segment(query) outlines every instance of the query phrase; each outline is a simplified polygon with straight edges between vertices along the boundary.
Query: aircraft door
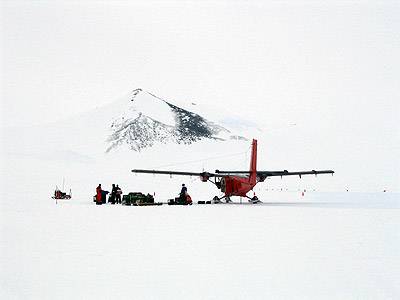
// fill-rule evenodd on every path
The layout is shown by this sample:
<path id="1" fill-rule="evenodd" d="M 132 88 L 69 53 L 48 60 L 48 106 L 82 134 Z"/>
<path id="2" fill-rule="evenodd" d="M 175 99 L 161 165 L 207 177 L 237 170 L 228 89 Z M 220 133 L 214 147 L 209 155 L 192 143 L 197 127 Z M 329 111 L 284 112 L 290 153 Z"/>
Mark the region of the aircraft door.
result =
<path id="1" fill-rule="evenodd" d="M 226 189 L 226 179 L 224 178 L 222 178 L 220 184 L 221 182 L 221 192 L 225 193 Z"/>

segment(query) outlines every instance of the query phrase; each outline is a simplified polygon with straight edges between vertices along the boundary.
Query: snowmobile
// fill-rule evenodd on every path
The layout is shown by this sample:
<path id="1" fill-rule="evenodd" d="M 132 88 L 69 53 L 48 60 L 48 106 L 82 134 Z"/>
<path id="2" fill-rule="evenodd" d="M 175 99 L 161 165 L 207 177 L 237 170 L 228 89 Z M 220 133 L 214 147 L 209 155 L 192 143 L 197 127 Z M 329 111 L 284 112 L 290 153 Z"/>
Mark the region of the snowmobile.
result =
<path id="1" fill-rule="evenodd" d="M 168 205 L 192 205 L 193 203 L 193 202 L 189 194 L 187 193 L 181 193 L 178 195 L 180 196 L 173 199 L 169 199 L 168 201 Z"/>

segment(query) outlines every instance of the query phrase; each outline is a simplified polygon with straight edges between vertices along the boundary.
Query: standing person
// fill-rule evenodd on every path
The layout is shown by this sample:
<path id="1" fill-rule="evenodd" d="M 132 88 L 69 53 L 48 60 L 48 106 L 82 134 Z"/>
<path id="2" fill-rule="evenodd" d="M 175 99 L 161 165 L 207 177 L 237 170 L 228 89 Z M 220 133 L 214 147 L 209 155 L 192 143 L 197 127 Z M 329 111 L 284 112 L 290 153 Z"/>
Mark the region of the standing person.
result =
<path id="1" fill-rule="evenodd" d="M 102 204 L 101 198 L 102 194 L 101 184 L 100 183 L 96 189 L 96 204 Z"/>
<path id="2" fill-rule="evenodd" d="M 117 183 L 116 190 L 116 200 L 117 204 L 121 204 L 122 200 L 121 202 L 121 197 L 122 191 L 118 185 Z"/>
<path id="3" fill-rule="evenodd" d="M 112 191 L 110 196 L 110 200 L 111 204 L 115 204 L 117 190 L 114 183 L 113 185 L 112 183 Z"/>

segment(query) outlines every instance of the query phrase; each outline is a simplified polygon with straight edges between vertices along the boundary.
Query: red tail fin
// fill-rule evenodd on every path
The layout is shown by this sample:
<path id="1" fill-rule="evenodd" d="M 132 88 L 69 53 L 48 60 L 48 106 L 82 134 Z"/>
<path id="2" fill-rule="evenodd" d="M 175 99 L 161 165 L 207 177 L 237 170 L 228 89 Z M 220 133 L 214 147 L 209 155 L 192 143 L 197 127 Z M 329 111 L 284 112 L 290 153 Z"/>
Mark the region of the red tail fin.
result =
<path id="1" fill-rule="evenodd" d="M 257 170 L 256 172 L 257 160 L 257 140 L 253 139 L 252 145 L 252 149 L 250 166 L 250 170 L 249 183 L 254 185 L 256 184 Z"/>

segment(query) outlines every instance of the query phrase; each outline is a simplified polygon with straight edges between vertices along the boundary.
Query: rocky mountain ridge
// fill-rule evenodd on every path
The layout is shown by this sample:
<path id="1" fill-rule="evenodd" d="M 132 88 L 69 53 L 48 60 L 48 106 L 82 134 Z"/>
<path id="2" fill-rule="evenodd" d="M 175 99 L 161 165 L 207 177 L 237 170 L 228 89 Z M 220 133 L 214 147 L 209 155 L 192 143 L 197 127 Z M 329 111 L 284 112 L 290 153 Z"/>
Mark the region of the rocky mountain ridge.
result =
<path id="1" fill-rule="evenodd" d="M 108 152 L 124 144 L 128 146 L 131 150 L 140 152 L 144 148 L 151 147 L 156 143 L 169 144 L 167 143 L 186 144 L 190 144 L 203 139 L 223 140 L 247 140 L 245 137 L 232 134 L 231 131 L 220 125 L 208 120 L 200 115 L 166 101 L 140 89 L 136 89 L 130 93 L 129 98 L 131 102 L 123 113 L 112 122 L 110 129 L 111 132 L 107 139 L 108 145 L 107 153 Z"/>

